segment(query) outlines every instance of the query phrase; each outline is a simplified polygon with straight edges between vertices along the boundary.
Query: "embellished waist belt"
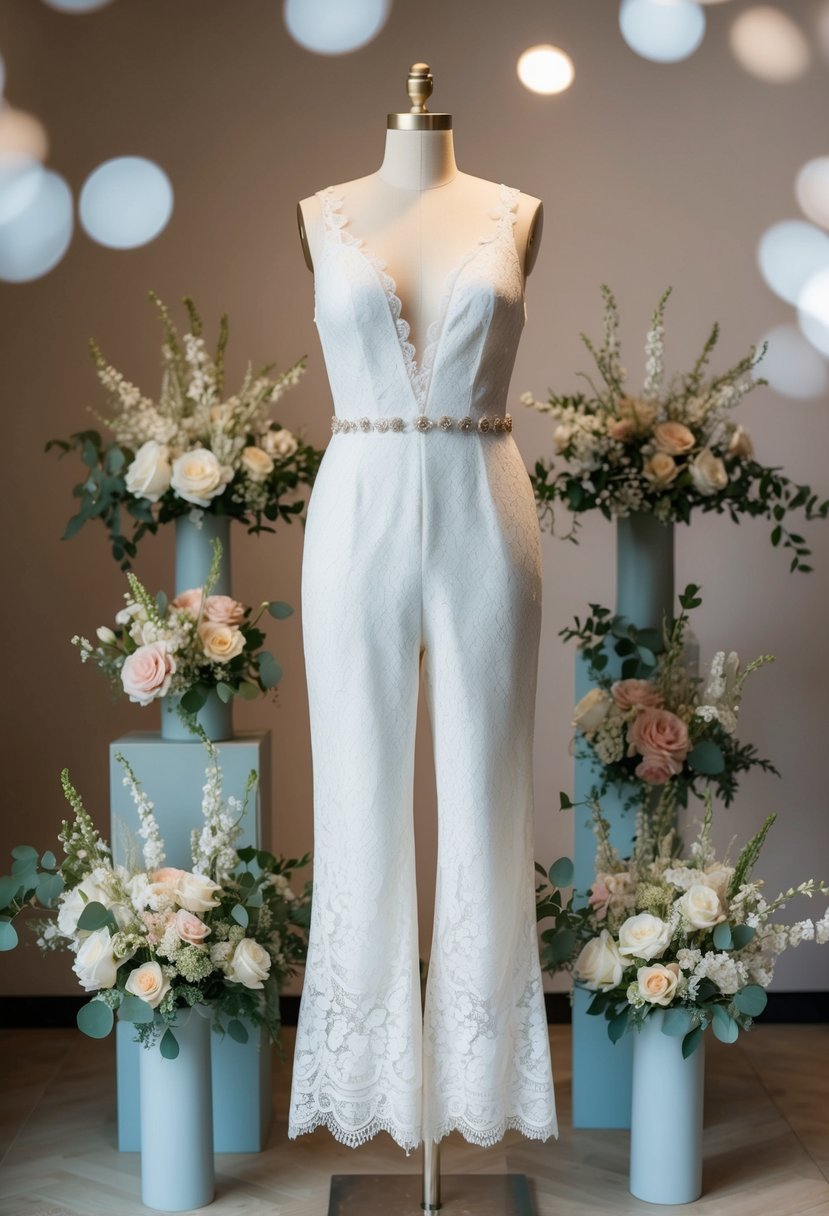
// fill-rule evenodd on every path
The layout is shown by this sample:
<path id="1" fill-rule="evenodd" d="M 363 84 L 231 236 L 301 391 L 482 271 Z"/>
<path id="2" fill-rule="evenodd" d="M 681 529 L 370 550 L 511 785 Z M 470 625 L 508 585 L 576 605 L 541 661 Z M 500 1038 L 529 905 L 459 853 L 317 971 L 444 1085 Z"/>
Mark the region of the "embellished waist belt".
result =
<path id="1" fill-rule="evenodd" d="M 331 421 L 332 433 L 370 432 L 374 431 L 382 433 L 389 431 L 398 432 L 414 430 L 424 433 L 434 429 L 446 432 L 452 431 L 500 434 L 512 431 L 512 416 L 508 413 L 504 415 L 483 415 L 476 420 L 469 416 L 456 419 L 448 415 L 432 418 L 424 414 L 417 415 L 412 419 L 407 420 L 401 417 L 384 417 L 372 419 L 367 416 L 349 420 L 333 414 Z"/>

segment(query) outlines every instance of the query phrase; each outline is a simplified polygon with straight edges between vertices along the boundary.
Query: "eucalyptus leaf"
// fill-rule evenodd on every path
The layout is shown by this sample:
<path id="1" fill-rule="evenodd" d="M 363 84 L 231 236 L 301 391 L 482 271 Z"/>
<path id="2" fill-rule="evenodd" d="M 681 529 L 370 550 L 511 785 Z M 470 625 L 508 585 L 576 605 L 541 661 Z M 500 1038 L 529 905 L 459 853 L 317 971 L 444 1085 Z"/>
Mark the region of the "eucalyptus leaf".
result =
<path id="1" fill-rule="evenodd" d="M 232 1039 L 238 1043 L 243 1044 L 247 1043 L 249 1039 L 248 1031 L 242 1022 L 237 1019 L 232 1019 L 228 1025 L 228 1033 Z"/>
<path id="2" fill-rule="evenodd" d="M 18 943 L 18 934 L 13 924 L 8 920 L 0 920 L 0 951 L 9 951 L 15 948 Z"/>
<path id="3" fill-rule="evenodd" d="M 689 1033 L 692 1028 L 693 1016 L 690 1011 L 682 1007 L 674 1007 L 666 1010 L 662 1023 L 662 1032 L 668 1036 L 677 1037 L 683 1037 Z"/>
<path id="4" fill-rule="evenodd" d="M 19 879 L 15 876 L 2 876 L 0 879 L 0 909 L 8 907 L 8 906 L 20 891 L 22 885 Z"/>
<path id="5" fill-rule="evenodd" d="M 247 928 L 249 923 L 249 918 L 248 913 L 244 906 L 237 903 L 233 908 L 231 912 L 231 916 L 242 928 Z"/>
<path id="6" fill-rule="evenodd" d="M 682 1042 L 682 1055 L 685 1060 L 690 1057 L 699 1045 L 703 1035 L 703 1027 L 700 1025 L 691 1030 L 684 1038 Z"/>
<path id="7" fill-rule="evenodd" d="M 32 858 L 20 858 L 13 861 L 12 866 L 12 875 L 18 878 L 21 883 L 25 883 L 32 879 L 33 882 L 37 869 L 37 857 Z"/>
<path id="8" fill-rule="evenodd" d="M 114 1021 L 114 1017 L 112 1009 L 102 1001 L 93 1000 L 81 1007 L 77 1014 L 76 1021 L 79 1029 L 89 1037 L 98 1039 L 106 1037 L 112 1029 Z"/>
<path id="9" fill-rule="evenodd" d="M 713 934 L 713 940 L 714 944 L 718 950 L 723 951 L 729 950 L 732 946 L 732 931 L 730 925 L 726 922 L 721 922 L 715 926 Z"/>
<path id="10" fill-rule="evenodd" d="M 284 619 L 292 615 L 294 610 L 292 606 L 285 602 L 279 601 L 273 601 L 268 604 L 268 611 L 271 616 L 276 619 Z"/>
<path id="11" fill-rule="evenodd" d="M 557 964 L 561 964 L 567 961 L 572 954 L 576 943 L 576 935 L 574 930 L 565 927 L 555 931 L 549 944 L 553 961 Z"/>
<path id="12" fill-rule="evenodd" d="M 639 645 L 637 649 L 640 661 L 648 667 L 652 667 L 656 665 L 656 657 L 651 649 L 643 645 Z"/>
<path id="13" fill-rule="evenodd" d="M 39 880 L 36 889 L 36 895 L 39 902 L 46 907 L 52 906 L 54 902 L 64 889 L 64 882 L 60 874 L 42 874 Z"/>
<path id="14" fill-rule="evenodd" d="M 16 846 L 12 850 L 12 857 L 16 860 L 37 861 L 38 853 L 34 847 L 27 845 Z"/>
<path id="15" fill-rule="evenodd" d="M 735 1042 L 739 1035 L 739 1025 L 730 1015 L 724 1006 L 714 1004 L 712 1026 L 715 1037 L 722 1042 L 728 1044 Z"/>
<path id="16" fill-rule="evenodd" d="M 258 656 L 257 660 L 260 678 L 265 688 L 268 689 L 277 685 L 282 677 L 283 673 L 282 667 L 271 653 L 267 651 L 262 651 Z"/>
<path id="17" fill-rule="evenodd" d="M 625 1033 L 629 1025 L 628 1009 L 626 1008 L 623 1012 L 619 1013 L 612 1017 L 608 1025 L 608 1035 L 611 1041 L 615 1044 Z"/>
<path id="18" fill-rule="evenodd" d="M 220 681 L 215 688 L 219 699 L 226 704 L 231 700 L 234 694 L 234 690 L 232 686 L 224 682 Z"/>
<path id="19" fill-rule="evenodd" d="M 241 861 L 248 863 L 256 857 L 257 851 L 255 847 L 249 846 L 245 846 L 237 850 L 237 853 Z"/>
<path id="20" fill-rule="evenodd" d="M 172 1031 L 168 1028 L 162 1037 L 159 1046 L 160 1054 L 164 1059 L 173 1060 L 177 1058 L 179 1054 L 179 1043 Z"/>
<path id="21" fill-rule="evenodd" d="M 70 539 L 78 533 L 86 521 L 86 514 L 80 513 L 70 518 L 66 526 L 62 539 Z"/>
<path id="22" fill-rule="evenodd" d="M 128 993 L 122 999 L 118 1009 L 118 1019 L 135 1024 L 146 1024 L 152 1022 L 154 1017 L 154 1011 L 148 1003 L 139 997 Z"/>
<path id="23" fill-rule="evenodd" d="M 767 1004 L 767 995 L 764 989 L 758 985 L 747 985 L 738 991 L 734 997 L 734 1003 L 740 1012 L 751 1017 L 757 1017 L 762 1013 Z"/>
<path id="24" fill-rule="evenodd" d="M 99 901 L 89 901 L 83 909 L 77 921 L 77 928 L 81 930 L 94 931 L 113 921 L 112 915 Z"/>
<path id="25" fill-rule="evenodd" d="M 568 887 L 572 884 L 574 873 L 574 865 L 572 860 L 567 857 L 561 857 L 551 865 L 548 876 L 551 885 L 560 888 Z"/>
<path id="26" fill-rule="evenodd" d="M 560 809 L 563 810 L 572 808 L 574 804 L 566 793 L 562 791 L 560 794 Z"/>
<path id="27" fill-rule="evenodd" d="M 246 890 L 255 885 L 256 881 L 254 874 L 249 871 L 244 871 L 239 877 L 238 881 L 240 887 Z"/>
<path id="28" fill-rule="evenodd" d="M 57 864 L 57 860 L 54 853 L 51 851 L 46 851 L 41 858 L 41 866 L 45 869 L 51 870 L 55 868 Z"/>
<path id="29" fill-rule="evenodd" d="M 687 756 L 688 763 L 693 770 L 703 775 L 715 776 L 723 772 L 725 768 L 725 760 L 721 749 L 713 742 L 709 740 L 700 740 Z"/>
<path id="30" fill-rule="evenodd" d="M 155 600 L 157 610 L 160 616 L 165 616 L 167 612 L 169 603 L 167 595 L 163 590 L 159 590 L 156 595 Z"/>
<path id="31" fill-rule="evenodd" d="M 752 926 L 746 925 L 737 925 L 732 927 L 733 950 L 742 950 L 754 937 L 757 931 Z"/>
<path id="32" fill-rule="evenodd" d="M 238 689 L 238 695 L 245 700 L 252 700 L 257 698 L 260 692 L 259 688 L 251 682 L 246 681 L 241 683 Z"/>
<path id="33" fill-rule="evenodd" d="M 196 714 L 203 708 L 207 700 L 207 691 L 204 686 L 200 684 L 195 684 L 182 696 L 180 705 L 186 712 Z"/>

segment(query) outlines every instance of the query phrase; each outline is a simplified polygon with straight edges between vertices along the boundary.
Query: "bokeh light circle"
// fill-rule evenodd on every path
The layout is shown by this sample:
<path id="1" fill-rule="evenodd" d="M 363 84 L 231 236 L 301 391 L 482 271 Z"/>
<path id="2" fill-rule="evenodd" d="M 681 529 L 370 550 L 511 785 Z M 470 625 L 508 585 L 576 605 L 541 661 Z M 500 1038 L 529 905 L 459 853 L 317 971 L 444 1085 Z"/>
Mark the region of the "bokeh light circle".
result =
<path id="1" fill-rule="evenodd" d="M 112 2 L 112 0 L 42 0 L 47 6 L 58 11 L 70 13 L 83 13 L 95 11 L 106 6 Z"/>
<path id="2" fill-rule="evenodd" d="M 625 42 L 640 56 L 658 62 L 676 62 L 690 56 L 699 46 L 705 33 L 706 21 L 704 10 L 695 0 L 622 0 L 619 16 L 620 29 Z"/>
<path id="3" fill-rule="evenodd" d="M 795 193 L 802 210 L 811 220 L 829 229 L 829 156 L 822 156 L 809 161 L 798 173 L 795 184 Z"/>
<path id="4" fill-rule="evenodd" d="M 575 76 L 574 66 L 570 56 L 557 47 L 547 44 L 541 44 L 529 48 L 522 53 L 517 62 L 517 74 L 522 84 L 530 91 L 546 95 L 556 94 L 565 91 L 571 84 Z"/>
<path id="5" fill-rule="evenodd" d="M 766 378 L 773 389 L 785 396 L 798 399 L 821 397 L 829 387 L 829 366 L 814 347 L 794 324 L 786 323 L 775 327 L 766 333 L 758 345 L 758 350 L 764 342 L 768 342 L 768 348 L 759 368 L 759 374 Z"/>
<path id="6" fill-rule="evenodd" d="M 173 190 L 168 177 L 158 165 L 142 157 L 128 156 L 113 159 L 103 163 L 89 175 L 82 188 L 79 201 L 79 218 L 84 229 L 93 240 L 107 247 L 123 249 L 142 246 L 157 237 L 169 221 L 173 208 Z"/>
<path id="7" fill-rule="evenodd" d="M 285 0 L 283 15 L 286 28 L 293 39 L 306 50 L 325 55 L 345 54 L 366 46 L 380 31 L 388 18 L 392 0 Z"/>
<path id="8" fill-rule="evenodd" d="M 809 44 L 801 29 L 789 15 L 772 6 L 764 5 L 744 10 L 735 19 L 730 29 L 729 40 L 732 52 L 740 65 L 749 73 L 769 83 L 788 83 L 802 76 L 809 66 L 811 55 Z"/>
<path id="9" fill-rule="evenodd" d="M 829 357 L 829 265 L 818 271 L 805 283 L 798 299 L 798 320 L 801 330 L 816 349 Z"/>
<path id="10" fill-rule="evenodd" d="M 0 279 L 8 282 L 19 283 L 39 278 L 53 268 L 65 254 L 71 240 L 73 225 L 73 203 L 71 190 L 62 177 L 51 171 L 43 170 L 39 176 L 37 188 L 26 205 L 0 226 Z"/>
<path id="11" fill-rule="evenodd" d="M 765 281 L 772 291 L 789 303 L 796 304 L 807 281 L 816 273 L 829 265 L 829 236 L 811 223 L 800 220 L 786 220 L 771 226 L 761 237 L 757 252 L 758 265 Z"/>

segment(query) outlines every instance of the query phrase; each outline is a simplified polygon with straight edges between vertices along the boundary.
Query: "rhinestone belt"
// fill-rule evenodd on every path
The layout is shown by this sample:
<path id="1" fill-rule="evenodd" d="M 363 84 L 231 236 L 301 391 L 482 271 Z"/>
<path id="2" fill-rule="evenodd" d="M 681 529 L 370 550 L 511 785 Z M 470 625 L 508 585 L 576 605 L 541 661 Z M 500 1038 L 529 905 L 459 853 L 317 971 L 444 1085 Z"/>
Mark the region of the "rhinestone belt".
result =
<path id="1" fill-rule="evenodd" d="M 434 429 L 446 432 L 451 431 L 489 433 L 498 434 L 512 431 L 512 416 L 508 413 L 503 416 L 499 415 L 483 415 L 475 421 L 470 415 L 457 419 L 447 415 L 434 419 L 424 414 L 418 415 L 408 423 L 403 417 L 379 418 L 373 420 L 366 416 L 355 419 L 342 418 L 336 415 L 332 416 L 331 429 L 333 434 L 357 432 L 401 432 L 411 429 L 424 433 Z"/>

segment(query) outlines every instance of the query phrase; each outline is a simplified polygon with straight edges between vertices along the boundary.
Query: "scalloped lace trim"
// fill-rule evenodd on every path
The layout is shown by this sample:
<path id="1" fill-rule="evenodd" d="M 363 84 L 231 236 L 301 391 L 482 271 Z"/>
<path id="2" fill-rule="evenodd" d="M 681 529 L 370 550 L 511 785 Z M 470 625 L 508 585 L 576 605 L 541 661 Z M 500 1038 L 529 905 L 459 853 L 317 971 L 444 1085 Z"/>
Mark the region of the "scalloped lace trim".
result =
<path id="1" fill-rule="evenodd" d="M 354 246 L 373 268 L 386 297 L 395 327 L 404 363 L 416 403 L 423 411 L 427 400 L 431 376 L 444 327 L 446 315 L 460 274 L 482 247 L 490 244 L 506 232 L 511 235 L 516 219 L 520 189 L 501 183 L 499 203 L 488 214 L 496 222 L 491 233 L 479 238 L 475 245 L 464 253 L 446 276 L 437 317 L 428 325 L 423 353 L 419 361 L 415 346 L 408 340 L 411 330 L 410 324 L 403 315 L 402 304 L 394 277 L 387 271 L 387 263 L 366 247 L 365 240 L 348 231 L 349 217 L 343 214 L 344 196 L 336 193 L 333 185 L 315 193 L 321 204 L 326 237 L 335 236 L 336 243 Z"/>
<path id="2" fill-rule="evenodd" d="M 352 1148 L 360 1147 L 382 1131 L 387 1132 L 397 1144 L 409 1154 L 423 1142 L 421 1137 L 414 1138 L 412 1134 L 403 1132 L 387 1119 L 376 1117 L 363 1127 L 355 1130 L 346 1130 L 331 1112 L 319 1111 L 311 1121 L 289 1127 L 288 1138 L 293 1140 L 324 1125 L 338 1142 Z M 438 1142 L 454 1131 L 458 1131 L 468 1143 L 481 1147 L 491 1147 L 498 1144 L 508 1130 L 516 1130 L 526 1138 L 544 1142 L 551 1138 L 558 1138 L 558 1129 L 556 1121 L 540 1127 L 528 1123 L 518 1116 L 512 1116 L 503 1120 L 492 1129 L 481 1130 L 462 1118 L 452 1118 L 445 1121 L 430 1137 L 434 1142 Z"/>

